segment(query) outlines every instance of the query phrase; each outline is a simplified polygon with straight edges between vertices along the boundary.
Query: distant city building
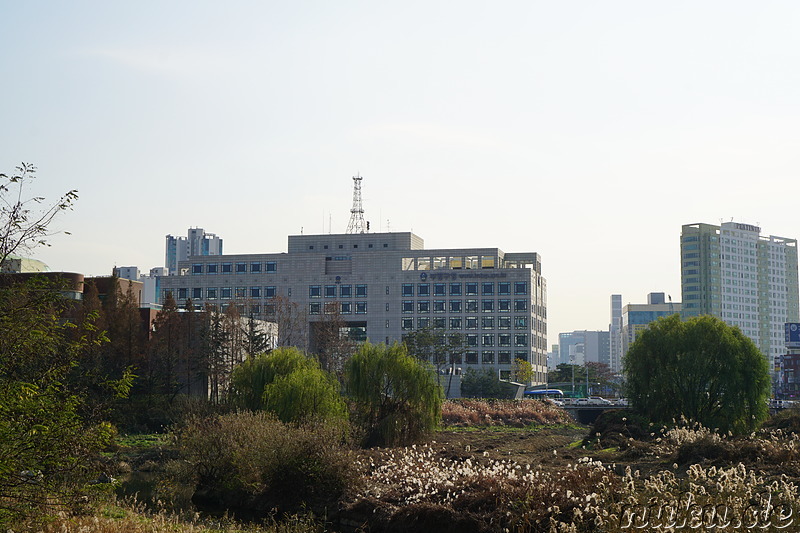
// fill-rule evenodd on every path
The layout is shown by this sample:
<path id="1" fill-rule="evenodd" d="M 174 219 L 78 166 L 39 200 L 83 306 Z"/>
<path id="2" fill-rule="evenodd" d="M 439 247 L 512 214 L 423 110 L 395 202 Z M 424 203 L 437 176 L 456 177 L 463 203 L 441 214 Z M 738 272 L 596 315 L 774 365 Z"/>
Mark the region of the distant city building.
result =
<path id="1" fill-rule="evenodd" d="M 159 306 L 158 301 L 160 293 L 160 278 L 169 274 L 165 267 L 158 267 L 150 269 L 149 274 L 141 274 L 137 266 L 130 266 L 128 267 L 114 267 L 114 274 L 119 278 L 141 282 L 143 285 L 141 305 L 149 307 Z"/>
<path id="2" fill-rule="evenodd" d="M 207 233 L 201 228 L 190 228 L 187 233 L 187 237 L 183 237 L 170 235 L 166 235 L 166 246 L 165 263 L 169 275 L 178 275 L 178 262 L 189 260 L 188 259 L 193 256 L 215 256 L 222 255 L 223 251 L 223 242 L 221 238 L 211 233 Z"/>
<path id="3" fill-rule="evenodd" d="M 610 300 L 610 315 L 609 334 L 610 370 L 615 373 L 621 373 L 621 361 L 623 352 L 621 339 L 622 317 L 622 295 L 618 294 L 612 294 Z"/>
<path id="4" fill-rule="evenodd" d="M 784 323 L 800 321 L 797 239 L 761 235 L 759 226 L 726 221 L 719 226 L 699 223 L 682 226 L 681 241 L 681 281 L 684 318 L 708 314 L 720 318 L 729 325 L 736 326 L 755 343 L 768 359 L 776 375 L 779 370 L 780 358 L 784 353 Z"/>
<path id="5" fill-rule="evenodd" d="M 574 364 L 583 366 L 587 362 L 601 363 L 610 366 L 610 344 L 608 331 L 598 331 L 578 330 L 559 334 L 558 355 L 558 364 Z"/>
<path id="6" fill-rule="evenodd" d="M 646 329 L 655 320 L 681 312 L 681 303 L 674 303 L 665 299 L 665 293 L 661 292 L 648 293 L 646 304 L 628 304 L 623 306 L 621 320 L 620 343 L 623 356 L 640 333 Z"/>
<path id="7" fill-rule="evenodd" d="M 176 274 L 161 278 L 161 297 L 170 291 L 182 307 L 189 300 L 199 308 L 209 303 L 221 310 L 235 304 L 242 314 L 278 322 L 280 344 L 292 344 L 314 351 L 327 322 L 340 319 L 342 333 L 356 340 L 393 343 L 414 330 L 429 327 L 448 333 L 460 333 L 464 338 L 467 348 L 454 359 L 457 366 L 491 371 L 502 378 L 509 379 L 515 358 L 532 363 L 535 383 L 546 383 L 546 281 L 541 275 L 541 257 L 536 253 L 506 253 L 496 248 L 425 249 L 423 239 L 412 233 L 360 233 L 292 236 L 288 237 L 288 253 L 245 254 L 213 256 L 199 254 L 177 263 Z"/>

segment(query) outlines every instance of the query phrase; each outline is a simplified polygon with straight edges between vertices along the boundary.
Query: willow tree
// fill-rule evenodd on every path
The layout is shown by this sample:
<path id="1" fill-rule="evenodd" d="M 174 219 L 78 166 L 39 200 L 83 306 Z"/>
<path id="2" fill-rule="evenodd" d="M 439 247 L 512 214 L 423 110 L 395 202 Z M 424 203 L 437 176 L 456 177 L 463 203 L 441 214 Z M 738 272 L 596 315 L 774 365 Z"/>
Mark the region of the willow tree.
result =
<path id="1" fill-rule="evenodd" d="M 364 444 L 368 446 L 385 445 L 402 445 L 417 441 L 435 429 L 439 423 L 443 398 L 442 389 L 437 383 L 433 369 L 429 363 L 424 363 L 409 355 L 405 346 L 400 344 L 389 346 L 383 344 L 373 345 L 367 342 L 360 349 L 347 363 L 345 371 L 347 393 L 355 404 L 358 420 L 365 431 Z"/>
<path id="2" fill-rule="evenodd" d="M 337 423 L 344 422 L 348 416 L 346 405 L 339 392 L 339 382 L 333 375 L 320 368 L 319 364 L 316 360 L 305 355 L 295 348 L 277 348 L 271 352 L 252 357 L 234 369 L 231 378 L 230 400 L 237 407 L 253 410 L 265 410 L 273 413 L 284 423 L 296 423 L 315 420 Z"/>
<path id="3" fill-rule="evenodd" d="M 624 358 L 627 393 L 634 408 L 655 422 L 664 423 L 683 417 L 712 428 L 739 433 L 755 430 L 768 415 L 767 400 L 769 394 L 770 380 L 767 361 L 756 345 L 737 328 L 728 326 L 720 319 L 706 315 L 682 321 L 677 314 L 653 322 L 634 342 Z"/>

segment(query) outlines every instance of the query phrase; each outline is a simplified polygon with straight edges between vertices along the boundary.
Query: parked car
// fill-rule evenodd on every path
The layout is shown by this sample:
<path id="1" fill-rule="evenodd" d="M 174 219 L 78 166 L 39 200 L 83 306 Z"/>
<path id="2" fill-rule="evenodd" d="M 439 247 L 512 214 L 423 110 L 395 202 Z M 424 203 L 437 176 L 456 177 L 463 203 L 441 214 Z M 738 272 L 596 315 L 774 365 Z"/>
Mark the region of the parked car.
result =
<path id="1" fill-rule="evenodd" d="M 611 401 L 601 397 L 597 396 L 593 396 L 586 398 L 580 398 L 575 401 L 576 405 L 585 406 L 608 406 L 612 405 Z"/>

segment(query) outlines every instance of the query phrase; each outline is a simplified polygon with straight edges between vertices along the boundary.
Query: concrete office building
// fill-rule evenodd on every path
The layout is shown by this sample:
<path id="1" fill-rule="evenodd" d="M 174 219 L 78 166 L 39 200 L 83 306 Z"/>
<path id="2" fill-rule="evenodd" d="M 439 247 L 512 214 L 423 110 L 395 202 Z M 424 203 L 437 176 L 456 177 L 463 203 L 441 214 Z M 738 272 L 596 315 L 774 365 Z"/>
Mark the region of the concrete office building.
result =
<path id="1" fill-rule="evenodd" d="M 669 316 L 676 313 L 680 313 L 682 308 L 681 303 L 675 303 L 667 301 L 663 292 L 647 294 L 647 304 L 625 304 L 622 309 L 620 336 L 620 343 L 623 355 L 625 354 L 638 335 L 648 327 L 650 323 L 662 317 Z"/>
<path id="2" fill-rule="evenodd" d="M 223 243 L 221 238 L 211 233 L 207 233 L 201 228 L 190 228 L 187 233 L 187 237 L 167 235 L 166 241 L 165 264 L 169 275 L 178 275 L 178 262 L 187 261 L 189 257 L 196 256 L 212 256 L 222 255 L 223 251 Z"/>
<path id="3" fill-rule="evenodd" d="M 797 239 L 761 235 L 759 226 L 727 221 L 719 226 L 699 223 L 682 226 L 681 241 L 681 281 L 684 318 L 709 314 L 720 318 L 729 325 L 738 326 L 744 334 L 751 338 L 765 355 L 774 369 L 780 364 L 780 357 L 784 352 L 784 323 L 799 321 L 798 266 Z"/>
<path id="4" fill-rule="evenodd" d="M 536 253 L 507 253 L 495 248 L 425 249 L 421 237 L 407 232 L 288 236 L 288 253 L 194 256 L 177 264 L 177 275 L 161 278 L 161 295 L 171 292 L 182 307 L 190 298 L 194 305 L 212 304 L 223 309 L 234 303 L 242 311 L 278 323 L 280 337 L 287 334 L 286 306 L 291 306 L 292 324 L 287 326 L 302 332 L 291 343 L 314 351 L 316 326 L 334 316 L 341 320 L 350 335 L 376 343 L 401 341 L 403 334 L 428 326 L 464 335 L 467 347 L 458 366 L 496 371 L 503 379 L 510 376 L 513 361 L 518 358 L 531 362 L 535 374 L 534 383 L 544 383 L 546 370 L 546 281 L 541 275 L 540 256 Z"/>

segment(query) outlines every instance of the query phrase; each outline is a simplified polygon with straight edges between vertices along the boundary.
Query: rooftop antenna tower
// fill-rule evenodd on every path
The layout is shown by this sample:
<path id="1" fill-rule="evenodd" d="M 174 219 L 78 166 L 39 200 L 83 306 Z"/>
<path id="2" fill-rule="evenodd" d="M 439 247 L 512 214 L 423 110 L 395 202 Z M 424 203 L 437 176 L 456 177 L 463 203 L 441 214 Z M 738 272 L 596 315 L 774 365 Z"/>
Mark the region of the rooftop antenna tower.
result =
<path id="1" fill-rule="evenodd" d="M 352 177 L 354 182 L 353 203 L 351 210 L 351 217 L 346 232 L 348 234 L 363 234 L 367 232 L 368 228 L 367 224 L 364 219 L 364 211 L 362 203 L 361 190 L 361 182 L 363 178 L 359 175 Z"/>

